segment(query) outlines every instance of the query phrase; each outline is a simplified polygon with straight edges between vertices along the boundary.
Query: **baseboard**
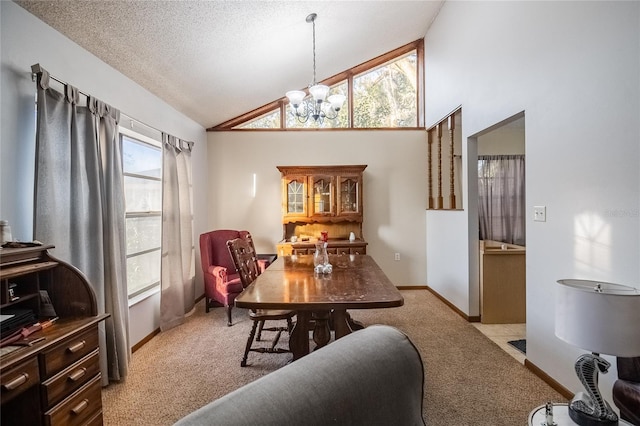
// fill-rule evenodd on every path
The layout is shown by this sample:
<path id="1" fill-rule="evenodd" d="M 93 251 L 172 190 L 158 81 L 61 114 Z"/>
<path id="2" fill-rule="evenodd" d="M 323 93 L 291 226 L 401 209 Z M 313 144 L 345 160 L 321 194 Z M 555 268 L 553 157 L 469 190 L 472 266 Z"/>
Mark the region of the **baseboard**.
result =
<path id="1" fill-rule="evenodd" d="M 131 349 L 133 354 L 135 352 L 143 346 L 159 333 L 161 332 L 160 328 L 156 328 L 153 332 L 146 336 L 140 341 L 134 345 Z M 197 298 L 196 297 L 195 304 L 196 304 L 205 297 L 203 293 L 202 295 Z"/>
<path id="2" fill-rule="evenodd" d="M 527 359 L 525 359 L 525 367 L 531 371 L 537 376 L 568 400 L 570 400 L 573 398 L 574 394 L 555 380 L 541 369 Z"/>
<path id="3" fill-rule="evenodd" d="M 456 313 L 469 322 L 480 322 L 480 316 L 469 316 L 454 305 L 432 288 L 428 286 L 424 286 L 423 288 L 429 291 L 450 308 Z"/>
<path id="4" fill-rule="evenodd" d="M 132 347 L 132 353 L 134 353 L 143 346 L 154 337 L 158 334 L 160 333 L 160 328 L 157 328 L 151 333 L 145 337 L 137 343 Z"/>

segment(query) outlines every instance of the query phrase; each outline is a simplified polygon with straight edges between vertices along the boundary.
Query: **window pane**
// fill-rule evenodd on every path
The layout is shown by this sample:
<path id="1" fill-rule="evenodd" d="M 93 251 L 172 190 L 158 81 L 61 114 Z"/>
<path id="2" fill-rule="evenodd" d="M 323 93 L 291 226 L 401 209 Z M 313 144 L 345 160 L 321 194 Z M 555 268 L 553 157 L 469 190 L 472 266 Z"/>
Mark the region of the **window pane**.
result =
<path id="1" fill-rule="evenodd" d="M 159 212 L 162 208 L 162 186 L 161 181 L 134 177 L 124 176 L 125 202 L 127 212 L 145 212 L 154 211 Z"/>
<path id="2" fill-rule="evenodd" d="M 267 129 L 271 128 L 275 129 L 280 128 L 280 110 L 278 110 L 268 113 L 262 116 L 252 120 L 248 122 L 235 127 L 233 128 L 240 129 Z"/>
<path id="3" fill-rule="evenodd" d="M 338 113 L 337 118 L 333 119 L 325 118 L 321 123 L 316 121 L 310 116 L 306 122 L 301 123 L 299 119 L 292 113 L 292 109 L 290 104 L 287 104 L 286 109 L 286 128 L 349 128 L 348 99 L 347 99 Z M 345 81 L 332 87 L 328 93 L 327 98 L 334 94 L 341 94 L 347 96 L 348 90 L 348 83 Z M 304 101 L 309 101 L 313 99 L 309 95 Z M 330 118 L 336 116 L 333 114 L 329 113 Z"/>
<path id="4" fill-rule="evenodd" d="M 159 249 L 161 246 L 161 229 L 162 223 L 160 215 L 147 217 L 127 217 L 126 222 L 127 248 L 126 253 L 130 255 L 145 251 L 152 249 Z"/>
<path id="5" fill-rule="evenodd" d="M 123 165 L 123 170 L 125 174 L 135 174 L 158 178 L 161 178 L 161 173 L 162 155 L 160 147 L 156 147 L 149 144 L 135 140 L 123 135 L 122 137 Z"/>
<path id="6" fill-rule="evenodd" d="M 152 252 L 134 256 L 127 259 L 127 278 L 128 294 L 131 295 L 157 283 L 159 283 L 160 279 L 161 252 L 159 249 Z"/>
<path id="7" fill-rule="evenodd" d="M 362 128 L 397 127 L 417 127 L 417 56 L 415 51 L 407 55 L 354 78 L 353 94 L 354 98 L 354 127 Z"/>
<path id="8" fill-rule="evenodd" d="M 142 135 L 138 139 L 135 135 L 129 136 L 121 132 L 124 179 L 124 187 L 126 218 L 127 276 L 127 290 L 130 298 L 148 289 L 158 285 L 160 281 L 162 220 L 161 212 L 162 208 L 162 153 L 160 141 L 148 140 Z"/>

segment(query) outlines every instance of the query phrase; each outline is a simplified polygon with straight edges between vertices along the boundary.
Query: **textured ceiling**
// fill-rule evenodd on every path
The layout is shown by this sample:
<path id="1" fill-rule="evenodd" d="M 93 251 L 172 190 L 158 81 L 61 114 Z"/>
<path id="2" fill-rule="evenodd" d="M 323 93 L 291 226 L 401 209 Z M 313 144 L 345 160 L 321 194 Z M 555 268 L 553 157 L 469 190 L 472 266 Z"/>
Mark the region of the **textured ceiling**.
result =
<path id="1" fill-rule="evenodd" d="M 282 97 L 286 91 L 305 87 L 312 81 L 312 25 L 305 22 L 306 15 L 317 12 L 316 29 L 317 78 L 321 80 L 396 48 L 423 37 L 444 1 L 205 1 L 46 1 L 15 1 L 22 7 L 204 127 L 211 127 Z"/>

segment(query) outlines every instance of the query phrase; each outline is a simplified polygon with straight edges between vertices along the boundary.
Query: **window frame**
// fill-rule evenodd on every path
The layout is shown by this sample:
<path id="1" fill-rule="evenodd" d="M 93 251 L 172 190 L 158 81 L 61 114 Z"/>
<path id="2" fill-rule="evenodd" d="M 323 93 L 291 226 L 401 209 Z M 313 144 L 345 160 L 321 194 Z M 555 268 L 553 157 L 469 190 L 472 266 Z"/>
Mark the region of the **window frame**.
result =
<path id="1" fill-rule="evenodd" d="M 159 150 L 161 157 L 161 170 L 160 177 L 155 177 L 131 173 L 123 172 L 123 177 L 132 177 L 140 179 L 146 179 L 150 181 L 158 181 L 162 186 L 162 158 L 163 154 L 161 141 L 142 133 L 140 133 L 123 126 L 119 126 L 118 131 L 119 141 L 121 145 L 122 155 L 124 155 L 124 144 L 123 140 L 125 137 L 137 143 L 149 145 Z M 126 259 L 136 256 L 140 256 L 157 251 L 162 258 L 162 210 L 142 212 L 138 211 L 128 211 L 125 206 L 125 239 L 127 238 L 126 231 L 126 225 L 127 219 L 134 219 L 144 217 L 159 217 L 161 222 L 160 237 L 160 245 L 153 248 L 148 248 L 131 254 L 126 252 Z M 128 271 L 127 274 L 127 295 L 130 306 L 154 293 L 159 291 L 161 282 L 161 271 L 157 271 L 160 278 L 156 281 L 132 293 L 129 292 Z"/>
<path id="2" fill-rule="evenodd" d="M 415 50 L 417 58 L 416 97 L 417 127 L 378 127 L 370 129 L 377 130 L 419 130 L 425 128 L 424 119 L 424 39 L 419 39 L 326 79 L 318 83 L 332 87 L 346 80 L 348 89 L 347 102 L 349 110 L 349 122 L 347 127 L 333 128 L 316 127 L 312 128 L 286 128 L 286 118 L 288 101 L 286 97 L 281 98 L 218 125 L 208 128 L 207 131 L 307 131 L 311 130 L 316 131 L 321 130 L 325 131 L 338 130 L 365 130 L 369 128 L 354 127 L 353 112 L 353 78 L 402 57 Z M 245 123 L 278 110 L 280 114 L 280 128 L 237 128 Z"/>

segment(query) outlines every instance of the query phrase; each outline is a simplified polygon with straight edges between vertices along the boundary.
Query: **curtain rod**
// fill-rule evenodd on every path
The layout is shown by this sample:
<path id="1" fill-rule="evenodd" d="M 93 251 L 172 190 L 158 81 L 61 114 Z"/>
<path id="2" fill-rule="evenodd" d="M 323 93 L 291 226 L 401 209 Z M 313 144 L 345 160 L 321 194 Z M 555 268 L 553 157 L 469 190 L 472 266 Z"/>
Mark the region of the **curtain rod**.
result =
<path id="1" fill-rule="evenodd" d="M 146 127 L 152 131 L 156 132 L 160 132 L 161 134 L 166 133 L 158 129 L 148 125 L 140 121 L 121 111 L 121 116 L 123 116 L 127 119 L 131 121 L 135 121 L 139 125 Z M 42 74 L 46 70 L 38 63 L 31 66 L 32 76 L 32 81 L 35 82 L 36 81 L 35 77 L 39 74 Z M 65 82 L 47 72 L 50 79 L 54 80 L 59 83 L 65 86 L 69 84 Z M 79 93 L 87 98 L 91 96 L 83 92 L 78 89 L 78 93 Z M 133 130 L 133 125 L 129 127 Z M 177 139 L 184 140 L 179 138 Z"/>
<path id="2" fill-rule="evenodd" d="M 39 63 L 38 63 L 31 66 L 32 74 L 32 82 L 36 82 L 36 75 L 41 74 L 46 71 L 41 67 Z M 50 79 L 54 80 L 59 83 L 65 86 L 69 84 L 59 79 L 47 72 L 48 75 Z M 78 93 L 86 97 L 87 97 L 91 96 L 83 92 L 78 89 Z"/>

